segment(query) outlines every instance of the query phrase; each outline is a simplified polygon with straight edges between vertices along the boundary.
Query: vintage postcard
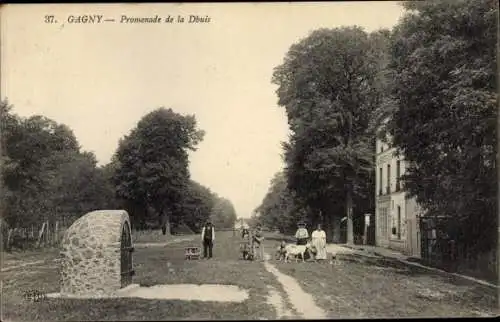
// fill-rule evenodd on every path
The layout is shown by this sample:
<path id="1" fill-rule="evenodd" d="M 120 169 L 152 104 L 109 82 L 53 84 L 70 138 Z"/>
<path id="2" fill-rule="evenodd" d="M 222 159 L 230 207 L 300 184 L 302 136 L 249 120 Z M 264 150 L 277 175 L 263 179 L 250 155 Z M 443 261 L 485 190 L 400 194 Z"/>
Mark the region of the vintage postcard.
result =
<path id="1" fill-rule="evenodd" d="M 349 319 L 444 317 L 490 317 L 498 315 L 498 229 L 497 118 L 498 103 L 497 64 L 498 3 L 492 0 L 431 0 L 427 1 L 335 2 L 96 4 L 8 4 L 0 6 L 0 187 L 1 321 Z"/>

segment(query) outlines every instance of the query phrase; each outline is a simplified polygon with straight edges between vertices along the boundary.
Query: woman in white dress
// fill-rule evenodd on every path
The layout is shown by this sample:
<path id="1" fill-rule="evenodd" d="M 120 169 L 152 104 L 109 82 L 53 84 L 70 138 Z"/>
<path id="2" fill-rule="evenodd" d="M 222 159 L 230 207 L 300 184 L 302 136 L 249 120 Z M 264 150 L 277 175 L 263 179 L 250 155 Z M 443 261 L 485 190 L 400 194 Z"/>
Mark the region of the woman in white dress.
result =
<path id="1" fill-rule="evenodd" d="M 325 231 L 321 229 L 321 224 L 318 224 L 316 230 L 312 233 L 311 237 L 312 241 L 312 245 L 316 248 L 316 257 L 315 255 L 316 260 L 326 260 L 327 258 L 326 245 L 326 235 Z"/>

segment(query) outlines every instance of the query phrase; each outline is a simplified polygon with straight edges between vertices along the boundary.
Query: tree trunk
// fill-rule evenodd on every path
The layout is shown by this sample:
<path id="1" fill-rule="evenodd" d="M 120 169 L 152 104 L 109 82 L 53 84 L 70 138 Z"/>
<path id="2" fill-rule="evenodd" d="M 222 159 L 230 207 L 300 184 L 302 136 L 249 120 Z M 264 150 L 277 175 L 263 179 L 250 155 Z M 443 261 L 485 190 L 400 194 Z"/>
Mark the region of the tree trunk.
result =
<path id="1" fill-rule="evenodd" d="M 41 246 L 42 240 L 43 235 L 46 228 L 46 222 L 43 222 L 42 226 L 39 232 L 38 240 L 36 246 L 38 249 Z"/>
<path id="2" fill-rule="evenodd" d="M 341 243 L 341 216 L 337 215 L 333 215 L 331 218 L 333 236 L 332 241 L 334 243 Z"/>
<path id="3" fill-rule="evenodd" d="M 331 242 L 333 233 L 332 235 L 331 219 L 331 215 L 327 213 L 327 214 L 323 216 L 323 223 L 322 221 L 323 229 L 326 234 L 326 238 L 327 242 Z"/>
<path id="4" fill-rule="evenodd" d="M 346 195 L 346 202 L 347 222 L 347 243 L 348 245 L 352 245 L 354 244 L 353 223 L 353 216 L 352 212 L 353 208 L 352 191 L 351 189 L 348 189 Z"/>
<path id="5" fill-rule="evenodd" d="M 59 228 L 59 221 L 56 221 L 55 226 L 54 236 L 54 240 L 56 245 L 59 244 L 59 237 L 60 233 Z"/>
<path id="6" fill-rule="evenodd" d="M 171 234 L 170 223 L 169 215 L 168 215 L 165 210 L 161 210 L 160 215 L 159 213 L 160 219 L 160 225 L 162 228 L 162 234 L 168 236 L 172 235 Z"/>

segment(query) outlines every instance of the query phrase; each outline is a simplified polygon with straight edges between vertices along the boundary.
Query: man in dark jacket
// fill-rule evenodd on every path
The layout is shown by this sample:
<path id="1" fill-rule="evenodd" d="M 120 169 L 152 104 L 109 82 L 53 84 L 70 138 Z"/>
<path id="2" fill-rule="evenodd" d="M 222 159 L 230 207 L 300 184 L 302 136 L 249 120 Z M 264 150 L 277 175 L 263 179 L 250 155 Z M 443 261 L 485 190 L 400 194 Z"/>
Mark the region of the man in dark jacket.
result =
<path id="1" fill-rule="evenodd" d="M 215 233 L 214 228 L 210 221 L 208 221 L 204 227 L 202 229 L 201 238 L 202 238 L 204 253 L 203 251 L 204 257 L 205 258 L 207 258 L 207 249 L 208 251 L 208 258 L 212 258 L 213 252 L 213 243 L 215 239 Z"/>

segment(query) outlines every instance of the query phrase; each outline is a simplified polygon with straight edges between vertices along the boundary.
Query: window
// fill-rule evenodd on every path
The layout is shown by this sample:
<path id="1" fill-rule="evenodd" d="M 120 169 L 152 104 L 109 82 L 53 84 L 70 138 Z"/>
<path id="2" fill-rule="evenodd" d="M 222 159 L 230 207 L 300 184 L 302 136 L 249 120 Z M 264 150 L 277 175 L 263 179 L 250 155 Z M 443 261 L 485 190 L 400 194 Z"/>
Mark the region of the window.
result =
<path id="1" fill-rule="evenodd" d="M 396 191 L 400 191 L 401 188 L 400 183 L 400 178 L 401 174 L 400 173 L 400 169 L 401 165 L 400 160 L 397 160 L 396 167 Z"/>
<path id="2" fill-rule="evenodd" d="M 388 219 L 388 212 L 387 208 L 382 209 L 384 210 L 384 235 L 387 236 L 388 234 L 388 223 L 387 225 Z"/>
<path id="3" fill-rule="evenodd" d="M 400 239 L 401 239 L 401 207 L 399 206 L 397 206 L 397 238 Z"/>
<path id="4" fill-rule="evenodd" d="M 387 166 L 387 193 L 388 195 L 391 191 L 390 187 L 391 179 L 391 167 L 389 163 Z"/>
<path id="5" fill-rule="evenodd" d="M 379 208 L 380 217 L 379 220 L 379 228 L 383 239 L 389 238 L 388 237 L 388 209 L 386 208 Z"/>
<path id="6" fill-rule="evenodd" d="M 382 175 L 383 177 L 383 170 L 381 166 L 379 169 L 379 195 L 382 195 L 382 186 L 383 180 Z"/>

